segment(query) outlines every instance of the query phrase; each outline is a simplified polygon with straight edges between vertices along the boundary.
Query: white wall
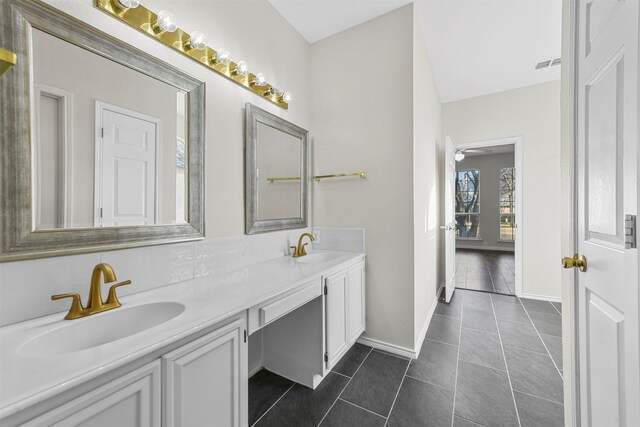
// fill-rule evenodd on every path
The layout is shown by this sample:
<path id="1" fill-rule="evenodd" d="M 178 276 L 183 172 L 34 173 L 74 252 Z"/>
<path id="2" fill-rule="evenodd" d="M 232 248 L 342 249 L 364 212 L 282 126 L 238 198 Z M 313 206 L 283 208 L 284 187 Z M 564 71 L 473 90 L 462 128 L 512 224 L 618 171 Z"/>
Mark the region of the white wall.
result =
<path id="1" fill-rule="evenodd" d="M 523 295 L 559 298 L 561 293 L 559 264 L 561 236 L 560 123 L 560 81 L 554 81 L 484 96 L 443 104 L 443 134 L 452 137 L 456 144 L 515 136 L 523 137 L 523 230 Z"/>
<path id="2" fill-rule="evenodd" d="M 473 170 L 480 170 L 480 185 L 479 183 L 480 199 L 480 240 L 457 239 L 456 248 L 481 248 L 498 249 L 514 251 L 514 242 L 500 241 L 499 204 L 500 176 L 500 169 L 514 166 L 514 152 L 505 154 L 493 154 L 477 156 L 466 156 L 462 161 L 456 162 L 456 171 Z"/>
<path id="3" fill-rule="evenodd" d="M 65 292 L 79 292 L 86 298 L 91 269 L 98 261 L 110 262 L 120 278 L 133 280 L 134 286 L 122 288 L 122 295 L 165 285 L 197 276 L 211 259 L 220 255 L 209 250 L 219 244 L 213 238 L 244 235 L 244 103 L 251 102 L 304 128 L 311 129 L 309 70 L 310 45 L 288 24 L 266 0 L 245 1 L 225 0 L 189 2 L 183 7 L 176 7 L 175 0 L 155 0 L 148 5 L 155 10 L 172 9 L 181 27 L 188 31 L 197 29 L 207 32 L 211 45 L 228 49 L 235 60 L 247 60 L 252 71 L 261 71 L 279 87 L 292 92 L 295 98 L 287 112 L 100 11 L 91 1 L 46 0 L 52 5 L 95 27 L 175 66 L 206 83 L 205 199 L 206 241 L 196 244 L 177 244 L 31 261 L 0 263 L 0 324 L 7 324 L 61 311 L 68 309 L 68 301 L 49 301 L 50 294 Z M 281 257 L 288 251 L 287 238 L 276 244 L 277 250 L 271 252 Z M 10 307 L 34 307 L 24 311 L 16 310 L 6 311 Z M 246 243 L 237 243 L 238 252 L 246 251 Z M 290 233 L 299 235 L 302 229 Z M 43 302 L 34 306 L 34 301 Z"/>
<path id="4" fill-rule="evenodd" d="M 435 309 L 434 304 L 440 281 L 438 269 L 439 226 L 440 220 L 437 156 L 437 147 L 442 138 L 442 106 L 437 86 L 418 13 L 414 13 L 413 38 L 413 119 L 414 141 L 413 157 L 414 241 L 414 336 L 415 349 L 419 349 L 421 344 L 420 340 L 426 332 L 426 326 L 431 310 Z"/>
<path id="5" fill-rule="evenodd" d="M 314 120 L 314 174 L 366 171 L 367 179 L 328 180 L 313 184 L 313 204 L 314 226 L 364 227 L 367 235 L 367 329 L 364 337 L 412 351 L 418 347 L 417 340 L 435 296 L 436 280 L 436 236 L 438 204 L 435 168 L 436 141 L 440 136 L 440 104 L 425 45 L 414 18 L 414 5 L 410 5 L 313 44 L 311 65 L 312 105 Z"/>

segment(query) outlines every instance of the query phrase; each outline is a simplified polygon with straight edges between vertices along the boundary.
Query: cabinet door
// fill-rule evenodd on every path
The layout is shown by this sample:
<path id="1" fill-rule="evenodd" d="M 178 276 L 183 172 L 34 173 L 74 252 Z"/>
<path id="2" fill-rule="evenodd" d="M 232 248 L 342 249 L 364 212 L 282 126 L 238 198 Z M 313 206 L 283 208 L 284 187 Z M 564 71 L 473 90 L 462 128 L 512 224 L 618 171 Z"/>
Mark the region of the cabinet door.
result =
<path id="1" fill-rule="evenodd" d="M 247 345 L 244 338 L 246 324 L 243 317 L 164 356 L 163 361 L 163 368 L 165 383 L 165 395 L 163 425 L 168 426 L 196 426 L 213 425 L 238 427 L 247 425 L 248 401 Z"/>
<path id="2" fill-rule="evenodd" d="M 349 345 L 348 324 L 347 312 L 348 306 L 348 297 L 347 270 L 345 270 L 325 278 L 326 294 L 325 303 L 326 301 L 327 349 L 327 368 L 330 369 L 346 351 Z"/>
<path id="3" fill-rule="evenodd" d="M 119 426 L 159 426 L 161 414 L 160 404 L 161 398 L 161 378 L 160 361 L 158 360 L 110 382 L 47 413 L 25 424 L 27 426 L 102 426 L 106 427 Z"/>
<path id="4" fill-rule="evenodd" d="M 349 268 L 348 281 L 348 309 L 349 319 L 348 323 L 349 329 L 349 338 L 350 344 L 353 344 L 360 335 L 365 330 L 365 262 L 361 262 Z"/>

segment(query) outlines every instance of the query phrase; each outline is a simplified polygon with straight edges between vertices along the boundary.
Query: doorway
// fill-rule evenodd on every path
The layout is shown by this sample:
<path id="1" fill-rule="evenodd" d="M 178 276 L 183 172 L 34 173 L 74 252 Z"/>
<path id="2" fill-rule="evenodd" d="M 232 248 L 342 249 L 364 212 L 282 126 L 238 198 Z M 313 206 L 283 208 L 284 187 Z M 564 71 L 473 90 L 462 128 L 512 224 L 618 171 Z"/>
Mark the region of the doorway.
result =
<path id="1" fill-rule="evenodd" d="M 522 159 L 521 148 L 522 138 L 515 137 L 469 143 L 456 146 L 454 198 L 456 248 L 455 255 L 455 275 L 454 283 L 457 288 L 522 296 L 522 216 L 521 212 L 522 200 Z"/>

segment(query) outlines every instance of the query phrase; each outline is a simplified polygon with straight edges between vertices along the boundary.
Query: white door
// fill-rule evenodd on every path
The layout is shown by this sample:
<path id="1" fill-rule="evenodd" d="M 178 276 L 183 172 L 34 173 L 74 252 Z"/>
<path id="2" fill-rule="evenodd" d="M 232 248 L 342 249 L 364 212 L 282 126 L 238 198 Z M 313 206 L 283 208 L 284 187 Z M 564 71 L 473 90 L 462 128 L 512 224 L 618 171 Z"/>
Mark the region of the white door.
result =
<path id="1" fill-rule="evenodd" d="M 584 426 L 640 426 L 640 413 L 638 251 L 625 247 L 625 214 L 637 214 L 638 84 L 638 35 L 639 1 L 580 0 L 576 2 L 577 16 L 576 48 L 577 108 L 577 207 L 577 252 L 586 258 L 587 268 L 583 273 L 576 269 L 575 278 L 578 306 L 578 350 L 580 423 Z"/>
<path id="2" fill-rule="evenodd" d="M 445 202 L 444 225 L 440 227 L 444 231 L 445 247 L 445 271 L 446 303 L 450 302 L 455 289 L 456 251 L 456 240 L 455 231 L 456 227 L 455 216 L 455 176 L 456 172 L 455 161 L 455 146 L 451 138 L 447 136 L 445 142 Z"/>
<path id="3" fill-rule="evenodd" d="M 104 226 L 148 225 L 156 223 L 156 156 L 159 134 L 159 120 L 115 107 L 99 103 L 98 110 L 98 143 L 96 147 L 96 175 L 95 179 L 96 189 L 96 226 Z"/>
<path id="4" fill-rule="evenodd" d="M 348 298 L 347 269 L 325 278 L 326 307 L 327 345 L 327 368 L 330 369 L 340 358 L 346 351 L 349 345 L 347 304 Z"/>
<path id="5" fill-rule="evenodd" d="M 365 263 L 363 261 L 349 268 L 348 273 L 348 307 L 349 319 L 348 323 L 349 327 L 349 343 L 353 344 L 365 329 Z"/>
<path id="6" fill-rule="evenodd" d="M 248 422 L 248 346 L 245 340 L 245 319 L 239 319 L 197 340 L 187 344 L 162 357 L 163 361 L 164 396 L 163 409 L 163 427 L 181 426 L 220 426 L 237 427 L 246 426 Z"/>

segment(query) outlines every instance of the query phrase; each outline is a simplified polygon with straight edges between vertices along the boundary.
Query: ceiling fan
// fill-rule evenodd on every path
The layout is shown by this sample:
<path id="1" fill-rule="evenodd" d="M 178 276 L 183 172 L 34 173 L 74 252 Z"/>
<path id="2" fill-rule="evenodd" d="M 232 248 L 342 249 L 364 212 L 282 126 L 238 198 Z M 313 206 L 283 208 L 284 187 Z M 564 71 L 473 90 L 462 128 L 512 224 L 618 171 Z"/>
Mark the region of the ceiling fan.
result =
<path id="1" fill-rule="evenodd" d="M 454 157 L 456 161 L 460 161 L 464 159 L 465 157 L 465 153 L 469 153 L 488 154 L 493 153 L 493 150 L 488 148 L 470 148 L 461 150 L 461 149 L 457 150 Z"/>

